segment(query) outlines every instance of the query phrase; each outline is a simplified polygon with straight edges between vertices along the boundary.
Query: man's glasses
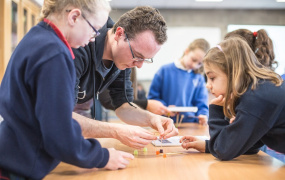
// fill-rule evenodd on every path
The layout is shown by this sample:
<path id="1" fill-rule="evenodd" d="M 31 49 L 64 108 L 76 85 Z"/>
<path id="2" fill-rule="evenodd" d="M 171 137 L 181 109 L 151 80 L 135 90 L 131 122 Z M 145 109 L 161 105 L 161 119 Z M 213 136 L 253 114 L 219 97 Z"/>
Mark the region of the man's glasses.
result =
<path id="1" fill-rule="evenodd" d="M 82 12 L 82 16 L 83 18 L 93 30 L 95 33 L 94 38 L 98 37 L 100 34 L 100 32 L 99 31 L 95 29 L 95 27 L 91 25 L 91 24 L 86 18 Z M 72 10 L 66 10 L 66 12 L 70 12 Z"/>
<path id="2" fill-rule="evenodd" d="M 126 33 L 125 33 L 127 41 L 129 45 L 131 53 L 133 58 L 132 59 L 136 61 L 134 62 L 140 62 L 149 63 L 153 63 L 153 58 L 148 59 L 138 58 L 140 57 L 135 57 L 132 49 L 128 38 Z"/>

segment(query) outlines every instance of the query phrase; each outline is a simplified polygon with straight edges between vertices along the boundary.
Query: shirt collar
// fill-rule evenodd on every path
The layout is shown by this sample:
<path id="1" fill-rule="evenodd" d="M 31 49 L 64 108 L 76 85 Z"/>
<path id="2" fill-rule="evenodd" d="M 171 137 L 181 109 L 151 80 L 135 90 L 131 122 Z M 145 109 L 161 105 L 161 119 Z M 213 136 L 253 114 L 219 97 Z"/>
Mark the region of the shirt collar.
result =
<path id="1" fill-rule="evenodd" d="M 70 52 L 73 59 L 75 59 L 74 53 L 73 52 L 69 44 L 66 39 L 61 32 L 56 26 L 56 25 L 49 20 L 45 18 L 44 19 L 43 21 L 49 25 L 50 25 L 57 35 L 65 45 L 66 45 Z"/>
<path id="2" fill-rule="evenodd" d="M 188 72 L 189 73 L 193 72 L 192 71 L 192 69 L 188 70 L 185 68 L 184 67 L 181 62 L 179 58 L 178 61 L 177 59 L 174 63 L 177 68 Z"/>

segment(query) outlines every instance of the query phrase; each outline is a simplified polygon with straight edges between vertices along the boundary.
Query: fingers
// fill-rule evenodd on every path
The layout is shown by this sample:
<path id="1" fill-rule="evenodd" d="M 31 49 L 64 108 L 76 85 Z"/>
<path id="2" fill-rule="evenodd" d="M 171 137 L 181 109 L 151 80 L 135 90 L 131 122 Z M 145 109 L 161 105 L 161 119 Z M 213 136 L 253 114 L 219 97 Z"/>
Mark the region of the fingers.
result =
<path id="1" fill-rule="evenodd" d="M 134 139 L 134 141 L 130 143 L 130 146 L 136 149 L 140 149 L 145 147 L 146 146 L 150 143 L 151 143 L 152 140 L 148 140 L 141 138 L 137 137 L 135 141 Z"/>
<path id="2" fill-rule="evenodd" d="M 223 106 L 225 99 L 223 96 L 224 95 L 219 95 L 218 97 L 213 99 L 210 103 L 211 104 L 220 105 L 218 106 Z"/>
<path id="3" fill-rule="evenodd" d="M 126 168 L 129 163 L 130 160 L 134 159 L 134 156 L 131 154 L 126 152 L 120 151 L 118 151 L 113 148 L 108 148 L 109 154 L 109 160 L 105 167 L 107 169 L 111 170 L 115 170 L 119 169 Z"/>
<path id="4" fill-rule="evenodd" d="M 140 149 L 144 147 L 150 143 L 151 143 L 152 140 L 156 140 L 157 138 L 154 134 L 140 127 L 133 127 L 133 129 L 131 133 L 126 136 L 122 137 L 122 135 L 119 140 L 124 144 L 133 148 Z"/>
<path id="5" fill-rule="evenodd" d="M 135 157 L 131 154 L 126 152 L 120 151 L 122 155 L 125 159 L 129 159 L 133 160 L 134 158 Z"/>
<path id="6" fill-rule="evenodd" d="M 173 124 L 172 126 L 172 130 L 168 133 L 166 130 L 165 134 L 164 139 L 170 138 L 170 137 L 178 135 L 178 130 Z"/>
<path id="7" fill-rule="evenodd" d="M 181 147 L 187 150 L 191 148 L 197 149 L 196 148 L 196 142 L 195 141 L 193 142 L 183 142 L 181 146 L 183 146 Z"/>
<path id="8" fill-rule="evenodd" d="M 186 136 L 184 136 L 180 138 L 180 143 L 182 143 L 184 141 L 188 140 L 190 143 L 190 141 L 194 141 L 198 139 L 194 136 L 188 135 Z"/>
<path id="9" fill-rule="evenodd" d="M 234 122 L 235 121 L 235 117 L 232 117 L 230 120 L 230 124 Z"/>
<path id="10" fill-rule="evenodd" d="M 126 152 L 120 151 L 117 152 L 120 153 L 121 157 L 119 161 L 120 161 L 120 162 L 117 169 L 119 169 L 126 168 L 130 161 L 131 160 L 135 159 L 133 158 L 135 157 L 131 154 Z"/>
<path id="11" fill-rule="evenodd" d="M 162 122 L 158 119 L 156 119 L 155 122 L 155 126 L 157 129 L 157 130 L 162 138 L 163 135 L 164 137 L 164 132 L 165 134 L 164 129 L 162 125 Z M 159 117 L 164 118 L 162 116 Z"/>
<path id="12" fill-rule="evenodd" d="M 197 138 L 193 136 L 184 136 L 180 139 L 180 143 L 182 143 L 181 145 L 183 148 L 188 150 L 190 148 L 195 148 L 195 143 L 192 143 L 198 140 L 197 139 Z"/>

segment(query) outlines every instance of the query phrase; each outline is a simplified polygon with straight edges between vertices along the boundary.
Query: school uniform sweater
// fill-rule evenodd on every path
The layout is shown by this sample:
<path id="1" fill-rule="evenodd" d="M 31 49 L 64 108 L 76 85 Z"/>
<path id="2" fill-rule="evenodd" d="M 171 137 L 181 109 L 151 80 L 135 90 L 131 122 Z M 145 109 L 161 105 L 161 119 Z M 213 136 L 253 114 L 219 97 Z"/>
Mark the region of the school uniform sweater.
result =
<path id="1" fill-rule="evenodd" d="M 234 122 L 230 124 L 225 118 L 222 106 L 210 105 L 210 112 L 208 124 L 209 124 L 210 140 L 206 142 L 206 152 L 209 152 L 220 160 L 230 160 L 238 156 L 246 153 L 254 149 L 253 147 L 259 148 L 264 144 L 270 148 L 281 153 L 285 153 L 285 82 L 280 86 L 276 86 L 269 81 L 259 81 L 258 87 L 254 90 L 248 89 L 240 98 L 235 109 L 236 113 L 236 117 Z"/>
<path id="2" fill-rule="evenodd" d="M 191 112 L 183 113 L 179 113 L 184 115 L 183 122 L 198 122 L 198 118 L 193 118 L 190 116 L 208 115 L 208 92 L 205 86 L 205 82 L 204 78 L 201 74 L 197 74 L 192 71 L 187 71 L 177 67 L 174 63 L 170 63 L 161 67 L 155 75 L 152 81 L 148 95 L 148 99 L 153 99 L 157 100 L 161 102 L 166 106 L 172 105 L 179 106 L 197 106 L 199 110 L 195 113 Z M 176 121 L 176 117 L 172 117 L 173 120 Z"/>
<path id="3" fill-rule="evenodd" d="M 41 179 L 58 165 L 60 161 L 72 164 L 83 168 L 104 167 L 107 163 L 109 158 L 109 154 L 107 149 L 101 147 L 99 142 L 94 139 L 84 139 L 79 125 L 76 121 L 72 119 L 72 112 L 74 105 L 75 70 L 71 52 L 51 27 L 44 22 L 41 22 L 31 29 L 19 44 L 12 55 L 6 70 L 0 89 L 0 168 L 25 177 L 33 179 Z"/>

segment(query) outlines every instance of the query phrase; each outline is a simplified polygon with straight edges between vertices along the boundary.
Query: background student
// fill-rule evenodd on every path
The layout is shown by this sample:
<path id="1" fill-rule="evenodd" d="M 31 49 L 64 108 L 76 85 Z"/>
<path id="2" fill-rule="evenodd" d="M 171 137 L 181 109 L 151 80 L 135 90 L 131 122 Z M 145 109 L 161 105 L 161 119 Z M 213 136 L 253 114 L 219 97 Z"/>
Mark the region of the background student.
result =
<path id="1" fill-rule="evenodd" d="M 234 31 L 233 31 L 226 34 L 225 39 L 230 38 L 235 36 L 239 36 L 243 38 L 248 44 L 256 56 L 259 62 L 266 67 L 271 68 L 269 69 L 275 70 L 278 64 L 276 60 L 275 62 L 275 57 L 272 40 L 264 29 L 261 29 L 255 32 L 253 32 L 247 29 L 239 29 Z"/>
<path id="2" fill-rule="evenodd" d="M 119 118 L 130 125 L 119 124 L 95 121 L 75 113 L 73 113 L 73 117 L 80 123 L 84 136 L 97 138 L 102 137 L 116 138 L 126 145 L 136 148 L 142 148 L 157 138 L 154 134 L 138 126 L 148 126 L 157 130 L 160 134 L 161 138 L 167 138 L 179 134 L 170 118 L 163 117 L 146 111 L 131 103 L 133 99 L 133 90 L 131 86 L 130 75 L 132 67 L 142 67 L 143 63 L 147 62 L 151 63 L 155 54 L 159 51 L 162 45 L 167 39 L 166 31 L 167 27 L 164 19 L 157 9 L 147 6 L 141 6 L 127 12 L 120 17 L 117 23 L 113 26 L 113 22 L 110 18 L 104 27 L 100 30 L 101 35 L 97 37 L 95 42 L 91 42 L 85 48 L 73 49 L 76 57 L 74 61 L 75 65 L 77 78 L 75 87 L 76 95 L 78 98 L 78 103 L 83 103 L 93 98 L 98 98 L 99 94 L 108 88 L 116 114 Z"/>
<path id="3" fill-rule="evenodd" d="M 181 138 L 182 146 L 184 149 L 194 148 L 202 152 L 209 152 L 220 160 L 230 160 L 243 154 L 248 153 L 257 153 L 260 147 L 264 144 L 278 152 L 285 153 L 285 143 L 283 139 L 285 138 L 285 114 L 284 110 L 285 94 L 285 85 L 280 76 L 268 68 L 266 68 L 260 63 L 247 43 L 242 39 L 238 37 L 233 37 L 223 41 L 216 47 L 210 49 L 204 59 L 204 69 L 208 78 L 207 87 L 216 98 L 211 101 L 210 105 L 209 128 L 211 137 L 209 141 L 203 141 L 191 136 L 185 136 Z M 224 118 L 230 118 L 235 117 L 235 120 L 231 123 Z"/>
<path id="4" fill-rule="evenodd" d="M 184 113 L 180 113 L 184 115 L 183 122 L 198 122 L 201 124 L 206 124 L 208 117 L 208 92 L 205 86 L 205 80 L 201 70 L 202 66 L 202 60 L 205 54 L 209 48 L 209 43 L 204 39 L 196 39 L 188 46 L 184 52 L 182 57 L 178 60 L 173 63 L 168 64 L 161 67 L 155 75 L 152 81 L 148 95 L 148 99 L 152 99 L 157 100 L 161 102 L 166 106 L 197 106 L 199 110 L 195 113 L 191 112 Z M 176 117 L 172 117 L 173 120 L 176 121 Z M 168 113 L 163 112 L 164 116 Z"/>
<path id="5" fill-rule="evenodd" d="M 94 139 L 86 139 L 82 137 L 80 125 L 72 119 L 72 111 L 74 103 L 74 97 L 75 71 L 73 59 L 74 57 L 71 47 L 77 48 L 95 40 L 94 28 L 99 29 L 103 26 L 107 19 L 110 8 L 109 4 L 104 0 L 87 0 L 83 1 L 79 0 L 45 0 L 41 12 L 41 22 L 30 30 L 18 45 L 12 55 L 10 60 L 0 87 L 0 114 L 1 118 L 0 127 L 0 174 L 2 179 L 41 179 L 59 164 L 61 161 L 85 168 L 105 168 L 114 170 L 120 168 L 125 168 L 126 166 L 133 157 L 131 154 L 111 149 L 102 148 L 99 142 Z"/>

